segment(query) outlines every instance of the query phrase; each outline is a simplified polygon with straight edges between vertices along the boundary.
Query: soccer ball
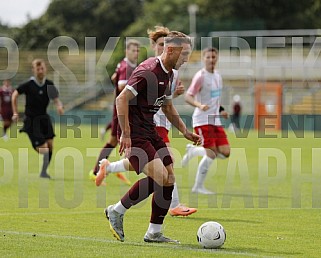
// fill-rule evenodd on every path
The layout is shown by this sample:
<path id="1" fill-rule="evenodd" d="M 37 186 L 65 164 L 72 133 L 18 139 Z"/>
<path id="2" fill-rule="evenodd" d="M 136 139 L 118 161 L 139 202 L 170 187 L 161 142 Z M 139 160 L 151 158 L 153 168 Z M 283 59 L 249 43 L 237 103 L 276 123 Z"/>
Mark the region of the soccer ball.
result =
<path id="1" fill-rule="evenodd" d="M 210 221 L 203 223 L 199 228 L 197 234 L 197 239 L 199 243 L 202 247 L 210 249 L 222 247 L 226 239 L 226 234 L 224 229 L 222 225 L 216 222 L 212 221 Z"/>

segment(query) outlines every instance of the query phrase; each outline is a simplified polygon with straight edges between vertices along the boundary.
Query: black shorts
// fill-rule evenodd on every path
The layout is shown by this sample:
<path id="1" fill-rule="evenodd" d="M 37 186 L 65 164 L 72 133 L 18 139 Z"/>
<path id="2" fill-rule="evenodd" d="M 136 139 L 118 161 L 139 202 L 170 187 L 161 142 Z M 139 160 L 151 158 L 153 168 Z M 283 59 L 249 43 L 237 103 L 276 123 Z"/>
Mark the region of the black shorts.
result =
<path id="1" fill-rule="evenodd" d="M 53 139 L 55 136 L 51 120 L 49 115 L 45 114 L 47 115 L 43 115 L 34 117 L 25 117 L 23 127 L 19 132 L 23 132 L 27 133 L 30 140 L 34 149 L 35 149 L 43 144 L 49 139 Z"/>
<path id="2" fill-rule="evenodd" d="M 173 163 L 173 161 L 166 145 L 162 139 L 157 135 L 151 138 L 147 137 L 143 138 L 135 137 L 131 139 L 132 145 L 129 160 L 131 164 L 135 170 L 137 174 L 141 173 L 146 164 L 153 160 L 157 158 L 161 159 L 165 167 Z"/>

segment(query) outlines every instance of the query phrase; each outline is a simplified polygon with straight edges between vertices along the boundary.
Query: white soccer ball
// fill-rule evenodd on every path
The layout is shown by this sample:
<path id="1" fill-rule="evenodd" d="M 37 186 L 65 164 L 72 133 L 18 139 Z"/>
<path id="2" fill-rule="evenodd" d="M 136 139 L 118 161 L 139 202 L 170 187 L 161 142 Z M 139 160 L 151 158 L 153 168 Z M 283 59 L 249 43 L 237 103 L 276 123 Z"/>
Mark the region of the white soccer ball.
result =
<path id="1" fill-rule="evenodd" d="M 203 223 L 199 228 L 197 234 L 197 239 L 199 243 L 202 247 L 210 249 L 222 247 L 226 239 L 226 234 L 224 229 L 222 225 L 216 222 L 212 221 L 210 221 Z"/>

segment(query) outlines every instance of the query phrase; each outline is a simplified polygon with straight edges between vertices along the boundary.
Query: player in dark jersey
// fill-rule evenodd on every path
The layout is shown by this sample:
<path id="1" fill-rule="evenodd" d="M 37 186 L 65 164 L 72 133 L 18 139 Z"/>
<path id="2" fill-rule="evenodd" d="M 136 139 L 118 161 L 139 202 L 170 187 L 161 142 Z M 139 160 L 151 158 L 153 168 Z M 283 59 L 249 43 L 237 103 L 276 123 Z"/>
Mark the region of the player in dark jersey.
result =
<path id="1" fill-rule="evenodd" d="M 50 101 L 52 99 L 60 116 L 64 113 L 63 106 L 59 98 L 59 94 L 57 89 L 51 80 L 46 79 L 46 66 L 44 60 L 40 59 L 35 59 L 32 63 L 32 68 L 34 75 L 27 81 L 18 86 L 18 87 L 12 94 L 13 121 L 18 121 L 18 114 L 17 103 L 19 95 L 24 94 L 26 97 L 24 125 L 21 131 L 27 133 L 33 147 L 38 153 L 43 154 L 43 165 L 40 173 L 40 177 L 45 178 L 51 178 L 47 173 L 47 169 L 51 160 L 53 149 L 53 139 L 55 135 L 50 117 L 47 113 L 47 108 Z"/>
<path id="2" fill-rule="evenodd" d="M 3 85 L 0 89 L 0 104 L 1 102 L 0 108 L 0 112 L 3 122 L 3 133 L 2 137 L 6 142 L 8 139 L 8 137 L 6 133 L 12 122 L 12 117 L 13 113 L 12 110 L 11 97 L 13 92 L 13 88 L 11 87 L 10 80 L 7 79 L 3 81 Z"/>
<path id="3" fill-rule="evenodd" d="M 124 214 L 130 207 L 139 203 L 153 193 L 152 204 L 152 212 L 149 227 L 144 237 L 144 242 L 165 242 L 180 243 L 177 241 L 164 236 L 161 232 L 163 222 L 170 206 L 175 179 L 173 171 L 173 161 L 166 145 L 155 129 L 155 125 L 153 119 L 155 113 L 161 108 L 166 116 L 173 125 L 178 128 L 185 138 L 199 144 L 201 140 L 199 136 L 189 131 L 186 127 L 172 103 L 170 87 L 173 76 L 172 69 L 178 69 L 183 63 L 187 62 L 191 52 L 191 39 L 183 33 L 171 31 L 165 39 L 165 44 L 164 51 L 160 57 L 149 58 L 137 67 L 128 81 L 125 90 L 117 97 L 116 102 L 119 123 L 121 131 L 120 138 L 120 153 L 125 153 L 137 174 L 143 173 L 148 177 L 138 180 L 118 203 L 109 206 L 105 210 L 106 217 L 109 221 L 111 230 L 114 236 L 120 241 L 124 241 L 123 222 L 123 218 Z"/>
<path id="4" fill-rule="evenodd" d="M 122 159 L 118 161 L 110 162 L 107 160 L 101 160 L 100 163 L 101 163 L 100 170 L 96 178 L 96 185 L 99 186 L 103 182 L 102 180 L 109 174 L 119 172 L 129 171 L 134 171 L 128 159 Z M 147 30 L 152 48 L 155 52 L 155 56 L 159 56 L 163 53 L 164 47 L 164 40 L 170 31 L 167 27 L 159 26 L 155 26 L 155 30 Z M 188 207 L 180 203 L 180 201 L 177 184 L 175 182 L 174 187 L 172 194 L 172 201 L 170 206 L 169 213 L 172 216 L 188 216 L 196 212 L 197 209 Z M 168 133 L 171 127 L 170 122 L 166 118 L 161 109 L 154 115 L 155 129 L 161 137 L 171 152 L 170 143 Z M 173 69 L 173 79 L 171 87 L 171 91 L 173 98 L 175 98 L 180 95 L 184 93 L 184 86 L 181 82 L 178 77 L 178 71 Z"/>
<path id="5" fill-rule="evenodd" d="M 134 40 L 128 40 L 126 43 L 126 57 L 118 64 L 114 74 L 113 73 L 112 80 L 115 86 L 115 99 L 125 87 L 128 79 L 137 65 L 139 50 L 140 45 L 138 41 Z M 99 170 L 99 161 L 104 158 L 108 158 L 110 154 L 117 145 L 118 143 L 117 134 L 118 122 L 116 106 L 114 103 L 113 118 L 111 128 L 111 134 L 110 138 L 105 145 L 101 151 L 93 169 L 89 172 L 90 178 L 94 180 Z M 117 177 L 124 182 L 129 185 L 132 183 L 121 173 L 116 173 Z"/>

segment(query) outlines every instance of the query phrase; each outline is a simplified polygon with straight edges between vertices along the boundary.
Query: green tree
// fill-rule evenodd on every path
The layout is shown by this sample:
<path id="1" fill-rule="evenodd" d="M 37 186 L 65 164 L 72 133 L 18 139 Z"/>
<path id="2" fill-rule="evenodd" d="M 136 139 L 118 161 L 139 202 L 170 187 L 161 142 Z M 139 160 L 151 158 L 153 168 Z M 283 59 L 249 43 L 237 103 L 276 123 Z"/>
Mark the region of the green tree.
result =
<path id="1" fill-rule="evenodd" d="M 240 20 L 245 20 L 260 19 L 264 21 L 265 25 L 265 29 L 295 29 L 314 28 L 315 25 L 311 22 L 318 12 L 313 12 L 313 6 L 315 7 L 319 5 L 319 12 L 320 10 L 320 1 L 310 0 L 301 1 L 275 0 L 258 1 L 250 0 L 239 1 L 233 0 L 233 10 L 231 14 L 233 18 L 234 17 Z M 314 9 L 317 11 L 318 7 Z M 319 4 L 315 4 L 318 2 Z"/>
<path id="2" fill-rule="evenodd" d="M 63 21 L 64 25 L 64 30 L 67 34 L 72 35 L 79 44 L 83 44 L 85 37 L 92 36 L 97 37 L 97 46 L 101 49 L 105 44 L 110 36 L 119 36 L 124 29 L 131 23 L 133 23 L 138 15 L 141 11 L 141 0 L 135 0 L 128 1 L 124 0 L 107 0 L 103 1 L 99 0 L 75 0 L 71 1 L 67 0 L 54 0 L 50 5 L 47 11 L 48 16 L 53 19 L 57 19 Z"/>
<path id="3" fill-rule="evenodd" d="M 134 22 L 141 10 L 142 2 L 139 0 L 133 0 L 129 1 L 123 0 L 107 0 L 103 1 L 99 0 L 52 0 L 45 14 L 38 19 L 32 20 L 25 26 L 20 31 L 16 37 L 17 41 L 21 47 L 30 49 L 41 48 L 46 48 L 51 40 L 58 36 L 69 36 L 76 40 L 79 45 L 83 47 L 85 37 L 97 37 L 97 48 L 103 48 L 108 40 L 109 36 L 119 36 L 124 29 L 130 24 Z"/>

